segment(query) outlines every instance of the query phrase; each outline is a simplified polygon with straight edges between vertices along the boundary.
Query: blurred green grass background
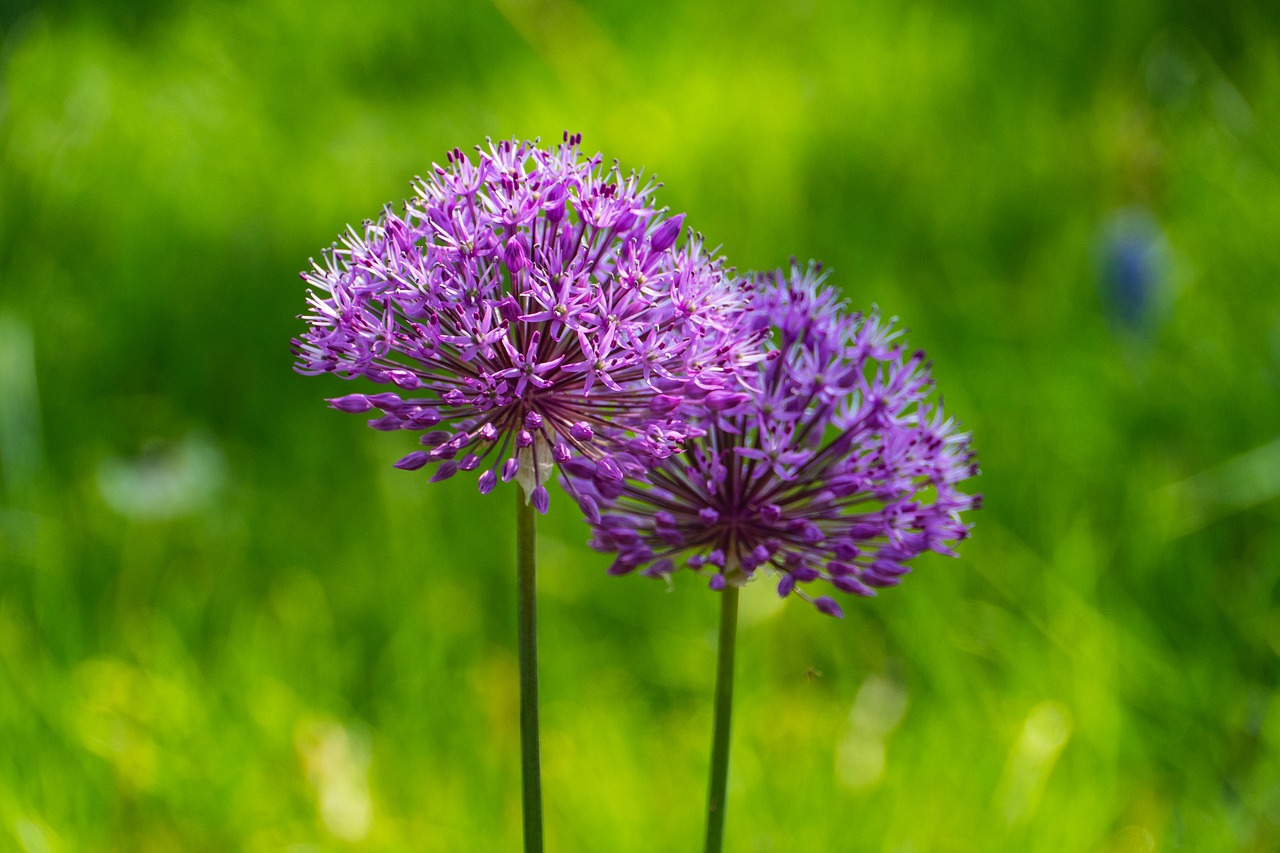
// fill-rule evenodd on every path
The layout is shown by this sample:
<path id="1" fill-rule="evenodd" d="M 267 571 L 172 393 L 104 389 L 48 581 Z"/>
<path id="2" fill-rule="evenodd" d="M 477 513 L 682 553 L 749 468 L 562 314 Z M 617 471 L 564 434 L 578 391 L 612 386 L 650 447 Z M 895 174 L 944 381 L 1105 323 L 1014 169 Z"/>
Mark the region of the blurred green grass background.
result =
<path id="1" fill-rule="evenodd" d="M 517 0 L 483 3 L 5 2 L 0 15 L 0 845 L 2 850 L 514 851 L 519 832 L 510 494 L 481 498 L 467 477 L 439 485 L 389 467 L 413 442 L 323 406 L 350 385 L 293 375 L 288 347 L 304 298 L 297 272 L 347 224 L 374 214 L 452 146 L 581 130 L 587 147 L 665 180 L 660 196 L 744 269 L 819 257 L 855 305 L 899 315 L 931 358 L 949 408 L 975 433 L 987 503 L 960 560 L 924 559 L 906 584 L 834 621 L 757 586 L 744 598 L 727 845 L 738 851 L 974 851 L 1124 853 L 1280 850 L 1280 297 L 1280 19 L 1270 2 L 889 3 Z M 701 838 L 717 601 L 698 584 L 609 578 L 562 494 L 540 528 L 543 731 L 549 851 L 695 851 Z"/>

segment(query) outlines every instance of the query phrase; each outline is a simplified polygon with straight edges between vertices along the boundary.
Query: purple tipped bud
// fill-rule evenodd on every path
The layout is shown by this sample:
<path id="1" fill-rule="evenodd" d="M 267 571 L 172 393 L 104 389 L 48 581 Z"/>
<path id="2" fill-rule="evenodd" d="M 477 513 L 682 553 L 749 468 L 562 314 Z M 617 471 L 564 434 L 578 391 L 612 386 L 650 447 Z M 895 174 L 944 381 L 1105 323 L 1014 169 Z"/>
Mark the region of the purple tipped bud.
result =
<path id="1" fill-rule="evenodd" d="M 547 490 L 543 485 L 539 485 L 533 490 L 531 501 L 534 507 L 542 514 L 546 514 L 549 507 L 549 495 Z"/>
<path id="2" fill-rule="evenodd" d="M 779 581 L 777 588 L 777 593 L 780 598 L 786 598 L 793 590 L 795 586 L 796 580 L 794 576 L 790 574 L 785 574 Z"/>
<path id="3" fill-rule="evenodd" d="M 353 394 L 327 400 L 331 407 L 340 411 L 351 413 L 361 413 L 369 411 L 374 406 L 365 395 L 357 394 Z"/>
<path id="4" fill-rule="evenodd" d="M 838 618 L 843 618 L 843 612 L 838 603 L 832 598 L 826 596 L 822 596 L 814 599 L 813 603 L 820 612 Z"/>
<path id="5" fill-rule="evenodd" d="M 518 303 L 512 296 L 508 295 L 498 303 L 498 309 L 501 316 L 509 323 L 517 323 L 522 313 Z"/>
<path id="6" fill-rule="evenodd" d="M 552 453 L 556 462 L 563 463 L 568 461 L 571 457 L 571 451 L 568 445 L 563 442 L 558 442 L 554 447 Z"/>
<path id="7" fill-rule="evenodd" d="M 437 482 L 445 480 L 453 476 L 459 469 L 459 464 L 454 461 L 447 461 L 440 464 L 430 479 L 430 482 Z"/>
<path id="8" fill-rule="evenodd" d="M 603 479 L 616 482 L 623 480 L 623 473 L 617 464 L 610 457 L 604 457 L 599 462 L 597 466 L 597 470 L 599 474 Z"/>
<path id="9" fill-rule="evenodd" d="M 601 499 L 612 502 L 618 498 L 624 490 L 624 483 L 620 480 L 610 480 L 601 478 L 593 482 L 598 495 Z"/>
<path id="10" fill-rule="evenodd" d="M 858 557 L 860 552 L 857 547 L 848 542 L 841 541 L 836 543 L 833 549 L 835 554 L 840 560 L 845 561 L 853 560 Z"/>
<path id="11" fill-rule="evenodd" d="M 570 428 L 570 436 L 577 441 L 588 441 L 593 438 L 594 433 L 590 425 L 580 421 L 573 424 Z"/>
<path id="12" fill-rule="evenodd" d="M 871 570 L 877 574 L 887 577 L 899 577 L 910 572 L 910 568 L 894 560 L 883 557 L 879 557 L 872 562 Z"/>
<path id="13" fill-rule="evenodd" d="M 714 524 L 720 519 L 720 513 L 712 507 L 705 507 L 700 509 L 698 514 L 703 523 L 709 526 Z"/>
<path id="14" fill-rule="evenodd" d="M 541 415 L 534 411 L 530 411 L 526 414 L 524 423 L 527 429 L 531 430 L 535 430 L 541 427 L 543 423 L 543 419 Z"/>
<path id="15" fill-rule="evenodd" d="M 782 511 L 780 507 L 774 504 L 769 504 L 761 508 L 760 513 L 762 520 L 769 524 L 775 524 L 782 518 Z"/>
<path id="16" fill-rule="evenodd" d="M 876 594 L 875 590 L 867 586 L 852 576 L 840 576 L 833 577 L 831 581 L 832 585 L 844 592 L 858 595 L 866 597 L 874 597 Z"/>
<path id="17" fill-rule="evenodd" d="M 480 427 L 477 433 L 480 438 L 486 441 L 492 441 L 496 439 L 498 434 L 496 429 L 492 423 L 486 423 Z"/>
<path id="18" fill-rule="evenodd" d="M 430 447 L 438 447 L 448 441 L 450 437 L 449 433 L 443 430 L 432 430 L 422 435 L 418 440 L 422 445 Z"/>
<path id="19" fill-rule="evenodd" d="M 408 370 L 398 369 L 394 369 L 386 372 L 387 377 L 396 385 L 407 390 L 413 390 L 419 388 L 422 384 L 417 375 Z"/>
<path id="20" fill-rule="evenodd" d="M 719 591 L 723 590 L 726 586 L 726 579 L 724 575 L 719 572 L 711 577 L 709 584 L 709 586 L 712 590 Z"/>
<path id="21" fill-rule="evenodd" d="M 724 551 L 718 548 L 711 551 L 707 556 L 707 562 L 718 567 L 722 568 L 726 565 Z"/>
<path id="22" fill-rule="evenodd" d="M 478 487 L 480 493 L 486 495 L 490 493 L 497 483 L 497 477 L 492 469 L 488 469 L 482 473 L 478 479 Z"/>
<path id="23" fill-rule="evenodd" d="M 524 448 L 529 447 L 534 443 L 533 435 L 527 430 L 520 430 L 517 436 L 516 443 L 517 447 Z"/>
<path id="24" fill-rule="evenodd" d="M 584 479 L 592 477 L 594 473 L 594 467 L 589 461 L 581 458 L 572 458 L 564 463 L 564 470 L 569 476 Z"/>
<path id="25" fill-rule="evenodd" d="M 514 458 L 509 458 L 503 465 L 501 475 L 503 482 L 507 482 L 514 478 L 518 472 L 519 468 L 519 462 Z"/>
<path id="26" fill-rule="evenodd" d="M 652 573 L 655 576 L 659 576 L 671 574 L 675 568 L 673 559 L 665 558 L 656 562 L 649 568 L 648 573 Z"/>
<path id="27" fill-rule="evenodd" d="M 520 242 L 513 239 L 507 243 L 504 254 L 504 260 L 509 270 L 513 273 L 519 272 L 525 266 L 527 262 L 524 250 Z"/>
<path id="28" fill-rule="evenodd" d="M 682 401 L 680 397 L 664 394 L 660 394 L 651 399 L 650 404 L 650 410 L 657 414 L 667 414 L 675 410 L 681 405 Z"/>
<path id="29" fill-rule="evenodd" d="M 634 562 L 619 555 L 611 565 L 607 571 L 611 575 L 615 576 L 628 574 L 634 570 L 636 566 Z"/>
<path id="30" fill-rule="evenodd" d="M 367 398 L 372 405 L 378 408 L 386 410 L 390 407 L 399 407 L 403 402 L 398 394 L 390 392 L 382 392 L 377 394 L 371 395 Z"/>
<path id="31" fill-rule="evenodd" d="M 819 570 L 807 565 L 799 565 L 791 571 L 799 582 L 810 582 L 817 579 L 821 576 Z"/>
<path id="32" fill-rule="evenodd" d="M 651 250 L 655 252 L 663 252 L 672 246 L 679 235 L 684 219 L 684 213 L 663 221 L 654 231 L 650 239 Z"/>
<path id="33" fill-rule="evenodd" d="M 429 459 L 429 454 L 424 451 L 414 451 L 405 456 L 394 464 L 395 468 L 403 470 L 416 470 L 421 468 L 426 464 Z"/>
<path id="34" fill-rule="evenodd" d="M 748 394 L 718 390 L 707 394 L 704 401 L 707 408 L 713 411 L 723 411 L 742 404 L 749 399 Z"/>
<path id="35" fill-rule="evenodd" d="M 629 210 L 624 210 L 615 219 L 610 226 L 619 232 L 625 232 L 631 229 L 635 224 L 637 220 L 635 214 Z"/>
<path id="36" fill-rule="evenodd" d="M 473 453 L 469 453 L 458 463 L 459 470 L 468 471 L 474 470 L 479 465 L 480 457 Z"/>
<path id="37" fill-rule="evenodd" d="M 415 427 L 428 427 L 439 423 L 441 419 L 438 413 L 433 409 L 422 407 L 414 407 L 410 411 L 408 416 Z"/>

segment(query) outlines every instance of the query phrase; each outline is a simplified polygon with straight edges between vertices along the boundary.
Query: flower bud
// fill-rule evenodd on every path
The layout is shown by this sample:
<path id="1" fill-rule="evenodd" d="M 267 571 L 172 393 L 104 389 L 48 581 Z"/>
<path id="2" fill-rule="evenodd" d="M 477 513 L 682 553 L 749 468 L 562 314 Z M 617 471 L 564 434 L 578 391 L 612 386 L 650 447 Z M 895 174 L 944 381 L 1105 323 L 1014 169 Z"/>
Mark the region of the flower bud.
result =
<path id="1" fill-rule="evenodd" d="M 679 235 L 684 218 L 684 214 L 680 214 L 664 221 L 655 229 L 650 238 L 650 245 L 653 252 L 660 253 L 671 247 Z"/>

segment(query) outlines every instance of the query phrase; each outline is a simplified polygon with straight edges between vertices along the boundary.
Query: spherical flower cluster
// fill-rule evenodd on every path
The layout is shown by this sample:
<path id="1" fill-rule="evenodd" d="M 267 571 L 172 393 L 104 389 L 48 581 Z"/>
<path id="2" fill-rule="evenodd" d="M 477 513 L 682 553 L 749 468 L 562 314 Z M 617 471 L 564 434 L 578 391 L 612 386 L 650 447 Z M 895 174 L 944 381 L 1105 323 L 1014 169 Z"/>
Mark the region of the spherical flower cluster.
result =
<path id="1" fill-rule="evenodd" d="M 737 404 L 743 398 L 740 375 L 760 357 L 760 332 L 742 321 L 751 280 L 735 276 L 692 235 L 680 243 L 683 215 L 670 216 L 650 198 L 657 184 L 580 154 L 580 137 L 566 135 L 563 143 L 550 149 L 505 140 L 479 149 L 475 163 L 456 148 L 428 178 L 418 180 L 401 216 L 388 209 L 377 219 L 347 232 L 303 278 L 310 286 L 306 332 L 294 342 L 298 372 L 367 379 L 393 388 L 382 393 L 345 395 L 328 401 L 336 410 L 381 413 L 369 423 L 378 430 L 421 430 L 421 447 L 395 463 L 402 470 L 434 465 L 432 481 L 479 468 L 479 490 L 487 494 L 499 480 L 518 479 L 539 511 L 547 511 L 546 481 L 556 466 L 578 457 L 609 470 L 620 442 L 652 459 L 666 458 L 691 435 L 690 413 Z"/>
<path id="2" fill-rule="evenodd" d="M 710 577 L 712 589 L 742 584 L 762 570 L 773 570 L 781 597 L 796 593 L 830 615 L 842 615 L 832 596 L 809 594 L 816 584 L 865 597 L 901 581 L 911 559 L 928 550 L 953 555 L 950 545 L 968 536 L 960 512 L 978 507 L 981 497 L 960 493 L 956 484 L 978 473 L 967 437 L 926 398 L 933 387 L 922 352 L 908 353 L 895 326 L 876 315 L 846 314 L 835 290 L 825 285 L 820 267 L 793 267 L 761 277 L 748 321 L 757 330 L 771 329 L 769 356 L 758 364 L 757 393 L 742 405 L 708 416 L 706 433 L 683 453 L 655 461 L 642 459 L 644 448 L 615 458 L 609 471 L 583 460 L 566 467 L 593 528 L 592 547 L 617 555 L 610 572 L 668 576 L 677 569 L 677 560 Z"/>

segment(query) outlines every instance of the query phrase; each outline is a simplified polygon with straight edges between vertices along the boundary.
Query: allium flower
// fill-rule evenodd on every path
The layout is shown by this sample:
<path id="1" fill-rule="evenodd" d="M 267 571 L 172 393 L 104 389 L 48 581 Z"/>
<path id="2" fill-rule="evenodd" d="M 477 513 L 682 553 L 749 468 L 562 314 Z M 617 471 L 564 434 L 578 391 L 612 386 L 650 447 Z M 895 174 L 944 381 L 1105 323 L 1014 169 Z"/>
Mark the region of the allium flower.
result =
<path id="1" fill-rule="evenodd" d="M 686 416 L 695 400 L 726 406 L 741 399 L 739 373 L 758 356 L 759 336 L 740 320 L 748 284 L 707 254 L 696 234 L 679 243 L 683 215 L 669 216 L 650 199 L 656 184 L 580 154 L 580 136 L 565 135 L 564 143 L 549 150 L 508 140 L 479 149 L 475 163 L 456 148 L 428 179 L 418 179 L 401 216 L 388 209 L 377 219 L 347 232 L 303 278 L 311 285 L 307 332 L 294 342 L 298 372 L 368 379 L 395 389 L 375 394 L 357 393 L 329 400 L 334 409 L 356 413 L 381 411 L 369 424 L 378 430 L 420 430 L 422 448 L 406 455 L 395 466 L 412 470 L 434 463 L 433 481 L 479 468 L 479 490 L 487 494 L 499 480 L 518 479 L 539 511 L 547 511 L 546 481 L 556 465 L 580 457 L 609 468 L 620 439 L 656 459 L 672 453 L 690 433 Z"/>
<path id="2" fill-rule="evenodd" d="M 758 367 L 758 393 L 743 405 L 709 416 L 706 433 L 682 454 L 666 457 L 650 470 L 639 459 L 620 455 L 614 461 L 628 471 L 627 480 L 584 461 L 568 465 L 569 475 L 579 481 L 579 499 L 594 529 L 593 548 L 618 555 L 609 572 L 669 576 L 682 557 L 689 568 L 709 576 L 712 589 L 743 584 L 762 569 L 777 573 L 779 595 L 799 594 L 826 614 L 843 615 L 833 597 L 808 593 L 816 586 L 864 596 L 899 583 L 912 558 L 928 550 L 953 555 L 950 545 L 968 536 L 959 514 L 980 505 L 980 497 L 960 493 L 956 485 L 977 472 L 968 438 L 926 398 L 933 387 L 922 352 L 908 353 L 896 328 L 876 315 L 849 314 L 816 265 L 803 270 L 793 267 L 761 277 L 748 321 L 755 329 L 772 329 L 770 352 Z"/>

